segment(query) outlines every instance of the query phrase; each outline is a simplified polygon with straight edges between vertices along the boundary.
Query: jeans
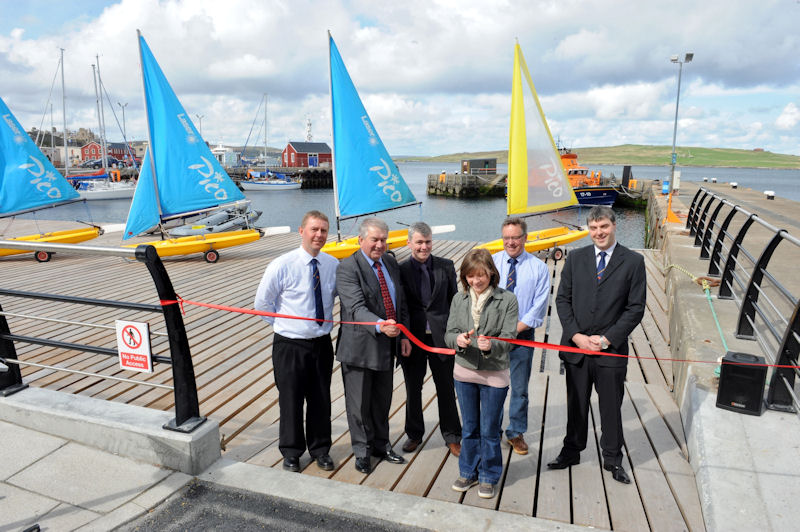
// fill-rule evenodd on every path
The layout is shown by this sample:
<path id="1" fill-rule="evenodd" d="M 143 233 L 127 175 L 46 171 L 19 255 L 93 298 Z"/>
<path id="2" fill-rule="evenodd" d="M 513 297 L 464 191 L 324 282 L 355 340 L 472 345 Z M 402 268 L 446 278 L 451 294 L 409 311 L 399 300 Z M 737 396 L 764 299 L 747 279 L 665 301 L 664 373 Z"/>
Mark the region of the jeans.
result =
<path id="1" fill-rule="evenodd" d="M 508 439 L 524 434 L 527 430 L 528 420 L 528 409 L 529 401 L 528 390 L 533 358 L 533 348 L 524 346 L 516 346 L 509 352 L 510 368 L 511 394 L 509 406 L 509 424 L 505 431 Z M 533 338 L 533 330 L 530 329 L 519 334 L 517 338 L 528 340 Z"/>
<path id="2" fill-rule="evenodd" d="M 455 385 L 462 416 L 462 445 L 459 461 L 459 475 L 467 479 L 478 479 L 480 483 L 498 484 L 503 468 L 501 445 L 503 407 L 509 387 L 498 388 L 455 380 Z"/>

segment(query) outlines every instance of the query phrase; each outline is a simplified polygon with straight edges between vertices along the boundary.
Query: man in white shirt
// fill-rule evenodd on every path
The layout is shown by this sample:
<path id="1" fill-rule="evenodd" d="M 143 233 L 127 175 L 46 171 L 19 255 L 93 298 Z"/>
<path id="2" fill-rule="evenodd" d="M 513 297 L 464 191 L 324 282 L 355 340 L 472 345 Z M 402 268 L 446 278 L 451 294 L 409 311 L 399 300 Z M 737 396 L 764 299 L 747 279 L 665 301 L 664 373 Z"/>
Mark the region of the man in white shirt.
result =
<path id="1" fill-rule="evenodd" d="M 527 239 L 527 223 L 520 218 L 507 218 L 501 226 L 504 250 L 492 256 L 501 278 L 499 286 L 513 292 L 518 299 L 519 317 L 517 328 L 517 339 L 532 340 L 534 329 L 542 325 L 546 311 L 550 290 L 550 273 L 546 265 L 538 258 L 525 251 L 525 243 Z M 506 438 L 516 454 L 527 454 L 528 448 L 523 435 L 527 431 L 528 413 L 528 388 L 532 366 L 533 348 L 524 346 L 516 346 L 509 352 L 510 366 L 511 392 L 509 403 L 509 424 L 506 429 Z"/>
<path id="2" fill-rule="evenodd" d="M 285 318 L 261 317 L 274 327 L 272 358 L 275 382 L 279 392 L 280 423 L 279 428 L 279 448 L 284 458 L 283 468 L 297 473 L 300 469 L 299 459 L 307 449 L 320 468 L 329 471 L 335 468 L 329 453 L 331 442 L 331 407 L 330 388 L 334 354 L 330 334 L 332 327 L 332 313 L 336 289 L 335 283 L 338 260 L 321 251 L 327 240 L 329 225 L 328 216 L 318 211 L 309 211 L 303 218 L 299 229 L 301 247 L 277 258 L 268 265 L 257 291 L 254 306 L 258 310 L 314 319 L 304 320 Z M 305 431 L 303 427 L 304 401 L 307 409 Z"/>

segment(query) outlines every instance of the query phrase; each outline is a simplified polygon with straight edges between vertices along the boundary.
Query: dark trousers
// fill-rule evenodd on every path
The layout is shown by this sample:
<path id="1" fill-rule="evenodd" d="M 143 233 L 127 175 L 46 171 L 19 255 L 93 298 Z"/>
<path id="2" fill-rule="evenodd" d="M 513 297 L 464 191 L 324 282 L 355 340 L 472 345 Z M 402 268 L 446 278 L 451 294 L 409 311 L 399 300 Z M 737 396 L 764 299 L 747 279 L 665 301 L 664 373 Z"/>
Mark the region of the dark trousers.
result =
<path id="1" fill-rule="evenodd" d="M 415 345 L 409 357 L 399 357 L 404 376 L 407 397 L 406 407 L 405 431 L 409 439 L 421 441 L 425 433 L 422 399 L 422 387 L 427 368 L 429 365 L 436 389 L 441 433 L 446 443 L 460 443 L 461 439 L 462 428 L 456 404 L 453 375 L 454 357 L 449 355 L 445 357 L 419 349 Z M 427 345 L 433 345 L 431 334 L 426 334 L 421 340 Z"/>
<path id="2" fill-rule="evenodd" d="M 598 394 L 602 433 L 600 443 L 604 464 L 622 466 L 622 447 L 624 442 L 621 413 L 622 400 L 624 396 L 624 384 L 627 367 L 607 367 L 597 365 L 598 356 L 585 356 L 579 364 L 565 363 L 568 413 L 567 432 L 563 444 L 562 455 L 566 457 L 576 457 L 586 446 L 591 392 L 593 384 Z"/>
<path id="3" fill-rule="evenodd" d="M 331 405 L 330 388 L 334 354 L 330 335 L 309 339 L 292 339 L 275 333 L 272 354 L 274 377 L 279 393 L 280 420 L 279 425 L 279 449 L 284 457 L 301 457 L 308 447 L 310 456 L 316 457 L 328 454 L 331 446 Z M 304 434 L 303 419 L 304 401 L 306 405 L 306 421 Z"/>
<path id="4" fill-rule="evenodd" d="M 348 424 L 354 456 L 360 458 L 369 456 L 371 452 L 385 452 L 391 448 L 389 437 L 389 415 L 393 385 L 392 370 L 377 371 L 341 363 L 345 394 L 345 402 Z"/>

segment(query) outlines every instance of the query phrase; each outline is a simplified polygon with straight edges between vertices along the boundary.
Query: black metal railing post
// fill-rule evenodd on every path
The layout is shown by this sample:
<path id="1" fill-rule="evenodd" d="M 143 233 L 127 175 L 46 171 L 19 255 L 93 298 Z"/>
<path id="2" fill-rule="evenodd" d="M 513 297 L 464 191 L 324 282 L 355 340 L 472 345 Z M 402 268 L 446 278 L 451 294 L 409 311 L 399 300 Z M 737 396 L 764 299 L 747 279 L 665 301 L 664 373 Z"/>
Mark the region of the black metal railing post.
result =
<path id="1" fill-rule="evenodd" d="M 28 387 L 27 385 L 23 383 L 19 365 L 12 363 L 4 364 L 7 369 L 0 372 L 0 395 L 5 396 L 11 395 Z M 10 330 L 5 316 L 2 312 L 2 306 L 0 306 L 0 358 L 7 360 L 17 360 L 16 350 L 13 341 L 3 337 L 10 334 Z"/>
<path id="2" fill-rule="evenodd" d="M 720 271 L 721 257 L 724 239 L 727 234 L 728 228 L 733 218 L 739 211 L 737 206 L 733 204 L 731 211 L 729 212 L 720 228 L 711 254 L 708 276 L 719 277 Z"/>
<path id="3" fill-rule="evenodd" d="M 750 214 L 748 218 L 741 227 L 732 245 L 723 270 L 718 295 L 719 299 L 731 299 L 733 296 L 731 284 L 733 279 L 733 273 L 735 269 L 736 261 L 742 242 L 747 231 L 758 216 L 754 214 Z"/>
<path id="4" fill-rule="evenodd" d="M 769 262 L 777 246 L 783 239 L 784 231 L 779 231 L 775 235 L 764 249 L 756 263 L 743 297 L 739 315 L 737 327 L 735 331 L 735 337 L 745 339 L 755 339 L 753 325 L 752 325 L 756 310 L 756 306 L 759 296 L 760 291 L 759 289 Z"/>
<path id="5" fill-rule="evenodd" d="M 163 427 L 167 429 L 182 432 L 191 432 L 207 419 L 200 415 L 196 383 L 188 340 L 179 305 L 171 304 L 163 307 L 165 321 L 171 353 L 176 417 Z M 136 248 L 136 258 L 147 266 L 155 285 L 160 301 L 176 301 L 177 297 L 168 274 L 154 247 L 142 244 Z"/>
<path id="6" fill-rule="evenodd" d="M 708 226 L 706 224 L 706 218 L 711 205 L 715 199 L 720 199 L 711 195 L 703 210 L 699 221 L 696 227 L 694 246 L 696 247 L 701 246 L 702 242 L 702 237 L 706 230 Z"/>
<path id="7" fill-rule="evenodd" d="M 776 368 L 771 377 L 766 402 L 768 408 L 781 411 L 794 412 L 793 399 L 789 389 L 794 387 L 796 369 L 791 368 Z M 798 355 L 800 351 L 800 308 L 800 299 L 796 304 L 791 318 L 784 334 L 779 350 L 779 355 L 776 365 L 796 366 L 798 362 Z"/>
<path id="8" fill-rule="evenodd" d="M 692 225 L 694 221 L 694 214 L 696 210 L 697 206 L 698 197 L 699 197 L 701 193 L 705 193 L 705 189 L 700 187 L 693 198 L 690 207 L 687 218 L 686 228 L 689 229 L 691 234 Z"/>
<path id="9" fill-rule="evenodd" d="M 700 257 L 701 260 L 707 260 L 710 256 L 710 243 L 718 214 L 725 203 L 724 201 L 720 201 L 713 212 L 705 229 L 701 244 Z"/>

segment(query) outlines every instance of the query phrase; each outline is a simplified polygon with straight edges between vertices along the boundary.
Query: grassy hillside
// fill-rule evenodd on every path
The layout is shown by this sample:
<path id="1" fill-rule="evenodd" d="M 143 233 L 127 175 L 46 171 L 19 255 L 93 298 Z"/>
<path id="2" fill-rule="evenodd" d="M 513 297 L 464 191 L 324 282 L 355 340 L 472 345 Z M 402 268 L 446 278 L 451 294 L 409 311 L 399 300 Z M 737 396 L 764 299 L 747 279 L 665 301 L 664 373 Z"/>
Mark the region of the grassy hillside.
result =
<path id="1" fill-rule="evenodd" d="M 776 168 L 800 168 L 800 156 L 773 153 L 765 151 L 717 148 L 676 147 L 677 166 Z M 671 146 L 622 145 L 609 147 L 577 148 L 573 150 L 578 156 L 580 163 L 584 165 L 600 164 L 669 166 L 671 162 Z M 458 162 L 462 159 L 475 158 L 497 158 L 498 163 L 507 163 L 507 151 L 490 151 L 488 152 L 458 153 L 426 158 L 413 158 L 413 159 L 434 162 Z"/>

